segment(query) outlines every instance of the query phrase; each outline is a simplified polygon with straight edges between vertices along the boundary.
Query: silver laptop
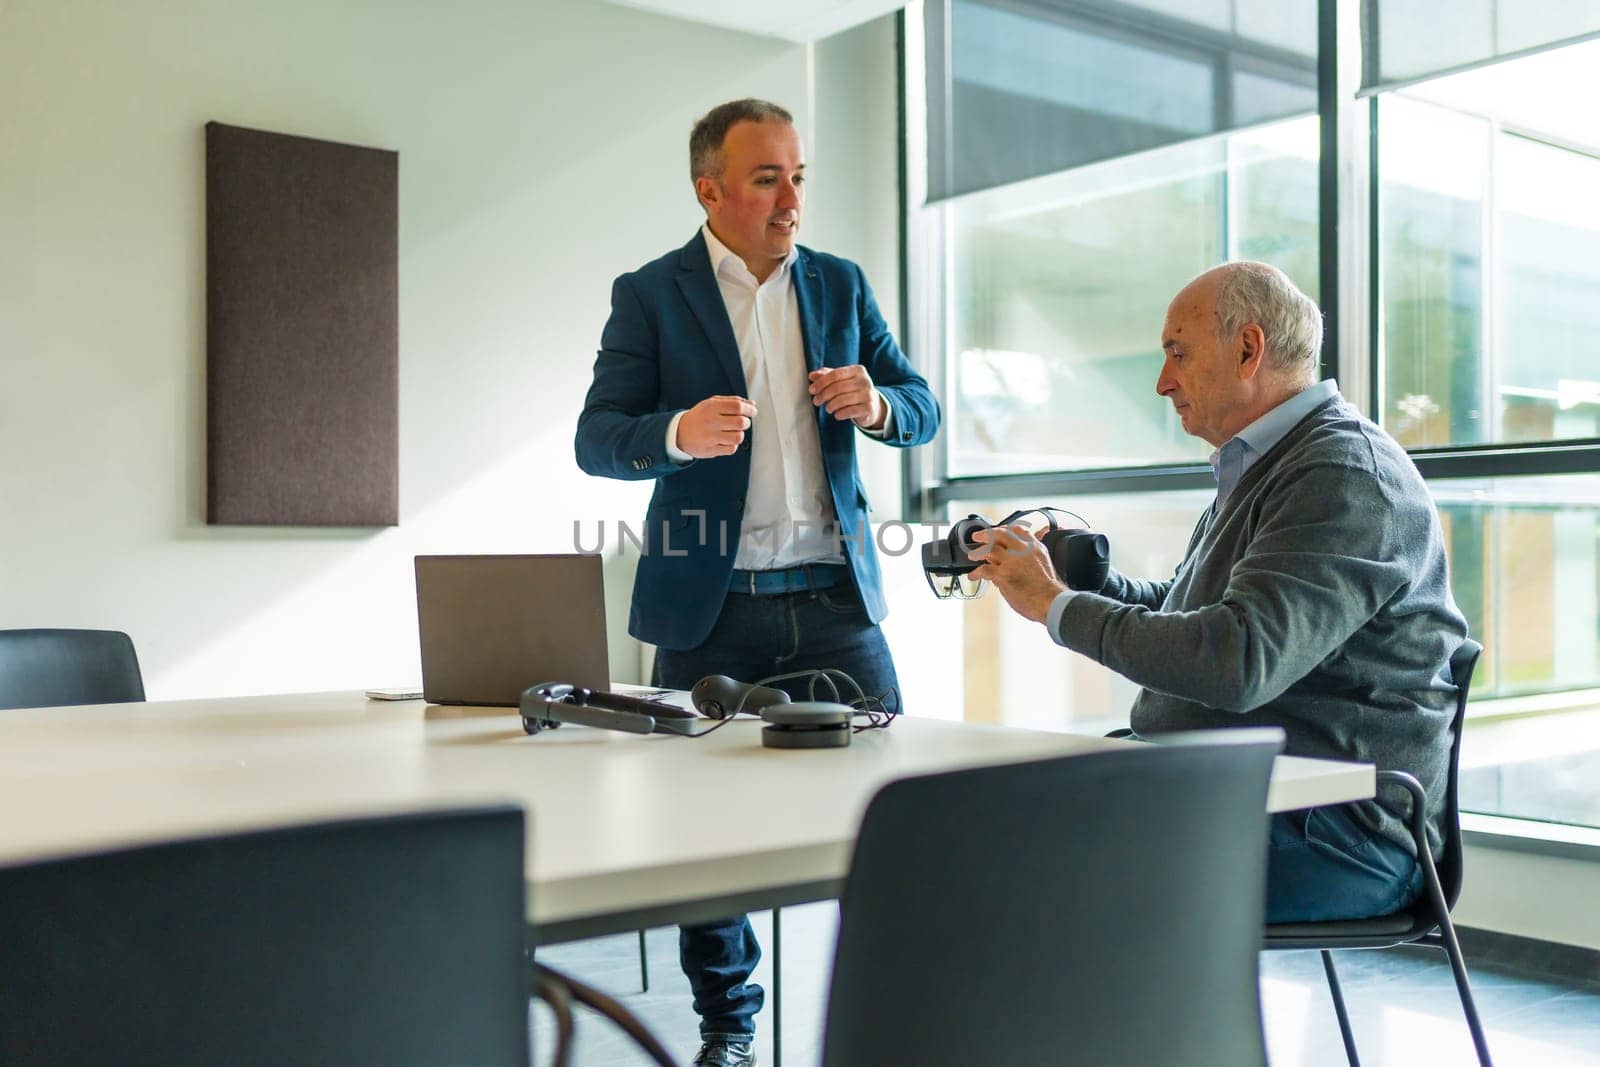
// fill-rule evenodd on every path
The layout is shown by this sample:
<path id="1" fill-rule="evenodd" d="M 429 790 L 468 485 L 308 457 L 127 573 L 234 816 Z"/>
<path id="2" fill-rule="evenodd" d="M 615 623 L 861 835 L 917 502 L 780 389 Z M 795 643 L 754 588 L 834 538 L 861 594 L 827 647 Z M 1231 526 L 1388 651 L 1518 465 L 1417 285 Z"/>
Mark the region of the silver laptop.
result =
<path id="1" fill-rule="evenodd" d="M 435 704 L 517 706 L 524 688 L 543 682 L 566 682 L 600 691 L 610 688 L 602 565 L 599 555 L 416 556 L 415 569 L 424 699 Z"/>

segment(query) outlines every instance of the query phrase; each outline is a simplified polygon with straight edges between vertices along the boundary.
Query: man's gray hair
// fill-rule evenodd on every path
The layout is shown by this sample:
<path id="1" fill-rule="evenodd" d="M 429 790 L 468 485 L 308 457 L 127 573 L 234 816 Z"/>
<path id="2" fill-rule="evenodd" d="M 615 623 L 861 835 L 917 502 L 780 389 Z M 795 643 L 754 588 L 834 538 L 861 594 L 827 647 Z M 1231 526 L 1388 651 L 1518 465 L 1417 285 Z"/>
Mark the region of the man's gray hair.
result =
<path id="1" fill-rule="evenodd" d="M 759 122 L 773 119 L 792 126 L 793 118 L 789 111 L 776 104 L 761 99 L 747 98 L 718 105 L 695 123 L 690 136 L 689 148 L 692 182 L 701 177 L 721 178 L 724 162 L 722 150 L 728 131 L 736 124 L 743 121 Z"/>
<path id="2" fill-rule="evenodd" d="M 1266 263 L 1251 261 L 1236 261 L 1214 268 L 1219 275 L 1215 296 L 1219 336 L 1225 342 L 1231 341 L 1247 323 L 1256 323 L 1262 330 L 1273 367 L 1309 382 L 1316 380 L 1323 329 L 1323 315 L 1313 300 L 1298 289 L 1282 271 Z"/>

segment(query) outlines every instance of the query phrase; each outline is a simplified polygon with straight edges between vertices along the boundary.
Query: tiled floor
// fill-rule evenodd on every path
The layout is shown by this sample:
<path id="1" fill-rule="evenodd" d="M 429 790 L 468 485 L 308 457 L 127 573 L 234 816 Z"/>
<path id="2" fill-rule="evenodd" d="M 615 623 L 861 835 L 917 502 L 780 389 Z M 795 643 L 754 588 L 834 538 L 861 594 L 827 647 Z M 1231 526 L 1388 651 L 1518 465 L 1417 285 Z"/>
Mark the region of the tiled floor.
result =
<path id="1" fill-rule="evenodd" d="M 1363 1064 L 1452 1065 L 1476 1062 L 1444 954 L 1424 948 L 1336 954 Z M 1570 1067 L 1600 1064 L 1600 986 L 1553 983 L 1507 973 L 1468 961 L 1474 989 L 1496 1063 L 1502 1067 Z M 688 987 L 677 967 L 675 930 L 649 932 L 651 992 L 640 994 L 636 937 L 628 935 L 543 950 L 539 958 L 621 997 L 686 1064 L 698 1046 Z M 1262 966 L 1263 1004 L 1271 1063 L 1276 1067 L 1334 1067 L 1346 1063 L 1317 953 L 1297 952 L 1264 954 Z M 784 910 L 784 1060 L 791 1067 L 815 1067 L 819 1060 L 827 977 L 837 919 L 837 906 L 828 903 Z M 587 1067 L 626 1067 L 651 1063 L 605 1021 L 580 1009 L 575 1063 Z M 547 1062 L 548 1019 L 540 1008 L 535 1017 L 536 1063 Z M 771 1000 L 760 1018 L 759 1060 L 770 1067 Z M 771 945 L 768 915 L 751 917 L 763 945 Z M 755 978 L 770 990 L 770 956 Z"/>

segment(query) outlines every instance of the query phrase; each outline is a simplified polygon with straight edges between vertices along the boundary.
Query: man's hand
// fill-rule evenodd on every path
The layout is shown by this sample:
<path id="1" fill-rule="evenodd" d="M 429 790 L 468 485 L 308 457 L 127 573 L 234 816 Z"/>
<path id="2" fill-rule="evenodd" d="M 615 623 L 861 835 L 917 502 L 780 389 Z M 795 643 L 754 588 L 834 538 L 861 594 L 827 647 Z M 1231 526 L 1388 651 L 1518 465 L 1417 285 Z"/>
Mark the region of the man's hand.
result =
<path id="1" fill-rule="evenodd" d="M 882 429 L 888 411 L 887 404 L 875 388 L 865 368 L 858 364 L 834 368 L 823 368 L 809 372 L 809 391 L 814 405 L 823 407 L 836 418 L 853 422 L 864 430 Z"/>
<path id="2" fill-rule="evenodd" d="M 1020 524 L 975 531 L 973 538 L 980 546 L 969 554 L 972 558 L 985 561 L 982 566 L 970 574 L 972 578 L 991 581 L 1014 611 L 1031 621 L 1046 622 L 1053 599 L 1067 588 L 1056 575 L 1047 551 L 1034 533 Z"/>
<path id="3" fill-rule="evenodd" d="M 711 396 L 687 410 L 678 422 L 676 448 L 697 459 L 732 455 L 744 441 L 758 410 L 748 399 L 736 396 Z"/>

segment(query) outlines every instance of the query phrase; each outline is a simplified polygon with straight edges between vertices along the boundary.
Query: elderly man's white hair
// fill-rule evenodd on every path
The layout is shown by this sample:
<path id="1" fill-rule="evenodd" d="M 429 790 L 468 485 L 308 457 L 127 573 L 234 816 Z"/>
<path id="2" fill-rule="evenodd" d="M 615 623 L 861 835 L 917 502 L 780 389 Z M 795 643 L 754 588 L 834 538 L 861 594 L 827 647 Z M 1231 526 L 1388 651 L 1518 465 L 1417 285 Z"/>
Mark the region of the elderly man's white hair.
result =
<path id="1" fill-rule="evenodd" d="M 1268 264 L 1254 261 L 1237 261 L 1224 264 L 1205 273 L 1216 275 L 1215 303 L 1219 335 L 1225 341 L 1231 341 L 1245 324 L 1254 323 L 1261 326 L 1271 366 L 1307 383 L 1316 381 L 1323 328 L 1322 314 L 1313 300 L 1298 289 L 1282 271 Z"/>

